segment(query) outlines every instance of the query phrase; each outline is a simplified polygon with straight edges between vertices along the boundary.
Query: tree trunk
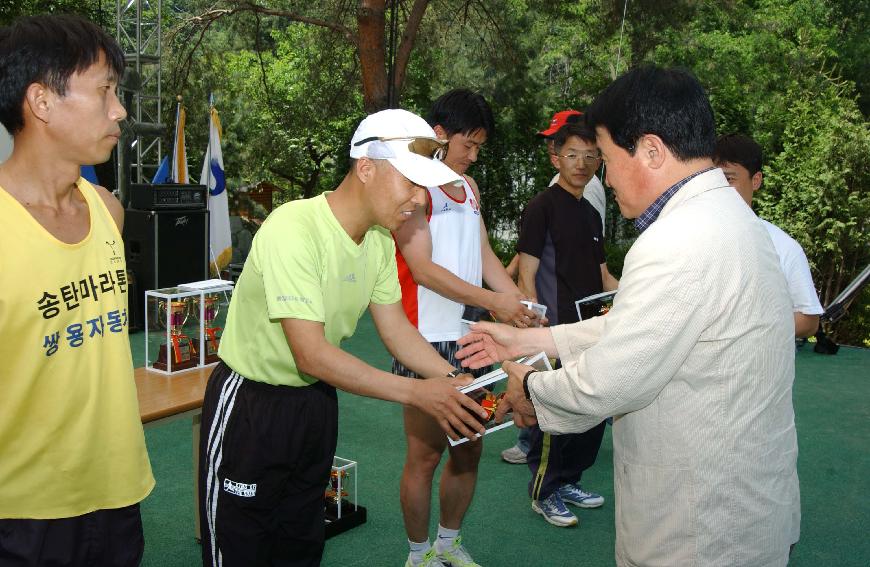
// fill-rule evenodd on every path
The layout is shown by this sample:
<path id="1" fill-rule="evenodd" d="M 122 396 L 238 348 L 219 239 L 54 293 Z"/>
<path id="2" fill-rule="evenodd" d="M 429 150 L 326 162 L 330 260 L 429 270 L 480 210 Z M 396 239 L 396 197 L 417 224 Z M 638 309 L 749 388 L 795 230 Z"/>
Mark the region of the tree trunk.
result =
<path id="1" fill-rule="evenodd" d="M 386 29 L 386 0 L 360 0 L 356 13 L 357 25 L 356 33 L 339 23 L 305 16 L 289 10 L 274 9 L 248 0 L 231 0 L 232 9 L 214 9 L 208 10 L 193 20 L 201 27 L 198 40 L 188 55 L 190 60 L 209 26 L 218 19 L 240 12 L 249 12 L 282 18 L 295 22 L 327 28 L 337 32 L 356 47 L 360 64 L 364 109 L 369 114 L 389 107 L 389 80 L 387 72 L 387 56 L 385 43 Z M 396 103 L 399 99 L 406 75 L 407 67 L 419 28 L 430 0 L 414 0 L 404 28 L 398 41 L 394 62 L 393 89 Z"/>
<path id="2" fill-rule="evenodd" d="M 387 87 L 388 83 L 385 63 L 386 57 L 384 38 L 385 34 L 385 8 L 386 0 L 361 0 L 357 14 L 358 30 L 358 51 L 361 68 L 361 74 L 364 108 L 368 114 L 388 107 Z"/>
<path id="3" fill-rule="evenodd" d="M 400 99 L 403 88 L 406 75 L 407 67 L 419 28 L 429 3 L 429 0 L 415 0 L 411 10 L 399 43 L 397 49 L 394 62 L 393 87 L 395 94 L 395 99 L 397 103 Z"/>

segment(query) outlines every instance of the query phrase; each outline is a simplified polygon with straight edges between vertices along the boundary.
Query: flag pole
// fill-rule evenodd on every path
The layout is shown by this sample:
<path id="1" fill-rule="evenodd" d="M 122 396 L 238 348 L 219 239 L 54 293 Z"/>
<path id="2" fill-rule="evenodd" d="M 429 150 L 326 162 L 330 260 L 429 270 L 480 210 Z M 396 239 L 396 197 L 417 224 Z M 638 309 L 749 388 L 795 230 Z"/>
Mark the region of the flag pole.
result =
<path id="1" fill-rule="evenodd" d="M 211 165 L 212 139 L 211 132 L 214 125 L 212 114 L 214 106 L 214 96 L 213 92 L 209 94 L 208 129 L 208 140 L 206 160 L 208 201 L 209 203 L 212 197 L 211 194 L 212 172 Z M 215 266 L 215 271 L 218 279 L 222 279 L 213 249 L 211 235 L 209 241 L 209 256 L 211 260 L 211 265 Z M 209 207 L 209 222 L 211 225 L 211 211 Z"/>
<path id="2" fill-rule="evenodd" d="M 175 95 L 176 104 L 175 105 L 175 137 L 172 141 L 172 159 L 169 165 L 169 170 L 172 175 L 172 183 L 181 183 L 181 180 L 175 178 L 175 172 L 181 173 L 175 158 L 177 157 L 181 157 L 178 150 L 178 142 L 180 139 L 181 132 L 178 131 L 182 128 L 181 123 L 181 95 Z"/>
<path id="3" fill-rule="evenodd" d="M 172 149 L 169 153 L 170 158 L 169 161 L 169 180 L 175 183 L 179 183 L 175 178 L 174 172 L 176 157 L 176 153 L 178 141 L 178 131 L 180 115 L 181 99 L 181 95 L 177 95 L 176 117 L 174 131 Z"/>

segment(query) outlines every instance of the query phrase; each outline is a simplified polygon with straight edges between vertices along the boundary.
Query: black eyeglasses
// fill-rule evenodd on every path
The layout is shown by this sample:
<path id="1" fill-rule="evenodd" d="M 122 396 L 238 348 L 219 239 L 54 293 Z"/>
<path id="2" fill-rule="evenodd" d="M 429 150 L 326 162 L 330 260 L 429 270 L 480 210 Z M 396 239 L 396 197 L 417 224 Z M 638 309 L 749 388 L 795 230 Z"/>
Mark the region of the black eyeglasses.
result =
<path id="1" fill-rule="evenodd" d="M 444 140 L 439 140 L 434 138 L 422 137 L 370 137 L 359 141 L 354 144 L 355 147 L 371 142 L 379 141 L 381 142 L 409 140 L 408 149 L 413 153 L 428 158 L 441 160 L 446 156 L 448 143 Z"/>

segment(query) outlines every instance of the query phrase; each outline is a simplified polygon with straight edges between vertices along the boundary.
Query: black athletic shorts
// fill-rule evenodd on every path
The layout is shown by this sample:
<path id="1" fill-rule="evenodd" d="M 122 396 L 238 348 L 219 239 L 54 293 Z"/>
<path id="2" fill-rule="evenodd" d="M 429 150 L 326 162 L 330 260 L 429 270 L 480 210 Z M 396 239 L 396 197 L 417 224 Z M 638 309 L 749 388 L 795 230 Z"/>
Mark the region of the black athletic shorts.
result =
<path id="1" fill-rule="evenodd" d="M 324 493 L 328 482 L 337 440 L 338 405 L 335 389 L 322 381 L 306 387 L 275 386 L 246 379 L 221 362 L 212 373 L 205 394 L 201 428 L 199 505 L 203 526 L 202 550 L 204 566 L 251 567 L 263 565 L 319 566 L 324 544 Z"/>
<path id="2" fill-rule="evenodd" d="M 76 517 L 53 519 L 0 519 L 0 567 L 25 566 L 61 565 L 71 567 L 134 567 L 140 564 L 145 549 L 139 503 L 124 508 L 99 510 Z"/>

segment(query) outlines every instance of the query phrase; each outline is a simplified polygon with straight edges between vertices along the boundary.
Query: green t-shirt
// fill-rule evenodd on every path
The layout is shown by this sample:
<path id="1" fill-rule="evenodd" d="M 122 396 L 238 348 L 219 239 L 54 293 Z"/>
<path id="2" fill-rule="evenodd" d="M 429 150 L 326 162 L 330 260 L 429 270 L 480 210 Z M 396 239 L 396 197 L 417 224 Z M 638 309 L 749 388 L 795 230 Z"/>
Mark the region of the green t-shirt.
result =
<path id="1" fill-rule="evenodd" d="M 369 229 L 361 244 L 356 244 L 341 226 L 328 205 L 325 194 L 313 198 L 288 203 L 273 211 L 256 234 L 242 273 L 235 287 L 219 349 L 219 356 L 234 370 L 248 379 L 276 385 L 306 386 L 316 381 L 317 377 L 302 374 L 298 371 L 281 325 L 281 319 L 290 318 L 322 322 L 327 341 L 336 346 L 354 333 L 359 320 L 369 303 L 390 304 L 401 300 L 395 257 L 395 246 L 389 231 L 377 225 Z"/>

